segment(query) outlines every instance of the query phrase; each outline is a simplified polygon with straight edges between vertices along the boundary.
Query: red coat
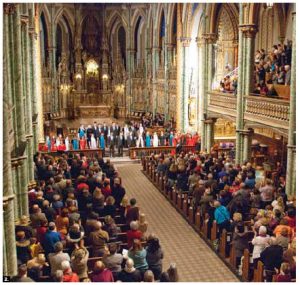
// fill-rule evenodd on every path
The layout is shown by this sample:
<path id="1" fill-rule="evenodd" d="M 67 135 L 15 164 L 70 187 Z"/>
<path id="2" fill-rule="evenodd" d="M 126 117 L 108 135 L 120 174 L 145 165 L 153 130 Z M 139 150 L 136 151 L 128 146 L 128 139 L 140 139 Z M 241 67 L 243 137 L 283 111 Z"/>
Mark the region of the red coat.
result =
<path id="1" fill-rule="evenodd" d="M 142 237 L 142 232 L 138 230 L 131 230 L 127 231 L 127 237 L 128 249 L 130 249 L 131 248 L 133 244 L 133 240 L 135 239 L 139 239 L 139 241 Z"/>
<path id="2" fill-rule="evenodd" d="M 57 148 L 58 151 L 66 151 L 66 146 L 64 145 L 59 145 Z"/>

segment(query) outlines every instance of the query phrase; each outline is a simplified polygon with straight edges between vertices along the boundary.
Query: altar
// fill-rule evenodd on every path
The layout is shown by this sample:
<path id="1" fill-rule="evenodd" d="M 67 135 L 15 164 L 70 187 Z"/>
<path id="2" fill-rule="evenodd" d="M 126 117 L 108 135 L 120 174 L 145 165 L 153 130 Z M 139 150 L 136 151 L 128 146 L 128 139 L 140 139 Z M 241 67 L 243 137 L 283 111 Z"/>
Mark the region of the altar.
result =
<path id="1" fill-rule="evenodd" d="M 75 119 L 78 118 L 103 118 L 110 117 L 113 111 L 111 107 L 106 105 L 99 105 L 97 106 L 79 106 L 76 108 L 75 115 Z"/>

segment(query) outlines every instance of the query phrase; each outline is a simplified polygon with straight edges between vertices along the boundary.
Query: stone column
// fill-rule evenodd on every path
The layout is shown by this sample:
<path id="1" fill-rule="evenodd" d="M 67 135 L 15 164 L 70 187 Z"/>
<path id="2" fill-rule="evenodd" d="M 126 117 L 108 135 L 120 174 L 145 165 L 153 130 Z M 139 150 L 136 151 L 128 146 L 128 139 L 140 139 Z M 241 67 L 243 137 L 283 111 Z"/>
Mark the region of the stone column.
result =
<path id="1" fill-rule="evenodd" d="M 11 166 L 11 154 L 10 129 L 12 125 L 10 110 L 12 106 L 11 105 L 12 87 L 9 74 L 11 74 L 11 64 L 9 56 L 9 37 L 10 39 L 9 26 L 10 24 L 9 17 L 16 7 L 12 4 L 4 4 L 4 12 L 3 17 L 4 29 L 3 42 L 5 46 L 3 60 L 3 73 L 4 77 L 3 84 L 3 122 L 4 120 L 3 129 L 3 235 L 5 247 L 3 249 L 3 275 L 12 276 L 16 274 L 17 264 L 14 227 L 14 196 L 12 184 L 13 180 Z"/>
<path id="2" fill-rule="evenodd" d="M 18 199 L 19 206 L 21 210 L 21 214 L 28 215 L 28 201 L 27 188 L 28 180 L 27 163 L 27 159 L 25 155 L 27 150 L 27 141 L 25 135 L 25 124 L 24 120 L 25 116 L 24 111 L 24 106 L 25 102 L 24 97 L 23 81 L 22 66 L 23 63 L 22 58 L 22 51 L 21 46 L 22 42 L 21 37 L 21 23 L 20 8 L 20 4 L 16 4 L 16 11 L 13 16 L 14 36 L 14 75 L 15 95 L 16 119 L 17 127 L 15 130 L 18 143 L 15 153 L 16 158 L 22 157 L 24 163 L 23 163 L 18 172 L 20 184 L 17 191 L 19 196 L 20 200 Z"/>
<path id="3" fill-rule="evenodd" d="M 206 64 L 207 44 L 206 40 L 204 36 L 200 37 L 202 38 L 197 38 L 197 42 L 199 58 L 198 57 L 199 73 L 199 83 L 200 81 L 199 88 L 199 114 L 198 116 L 200 124 L 201 147 L 201 151 L 205 151 L 206 145 L 206 129 L 205 131 L 206 125 L 205 126 L 206 113 L 205 102 L 206 94 L 207 72 L 206 73 L 207 68 Z"/>
<path id="4" fill-rule="evenodd" d="M 25 98 L 26 106 L 26 133 L 27 145 L 28 167 L 28 178 L 30 182 L 33 182 L 34 178 L 33 154 L 33 138 L 32 115 L 32 109 L 31 102 L 32 98 L 31 79 L 30 75 L 31 71 L 31 57 L 29 54 L 29 31 L 28 27 L 29 21 L 28 17 L 23 16 L 22 23 L 23 27 L 22 28 L 23 43 L 24 65 L 24 79 L 25 87 L 24 91 L 26 92 L 25 94 L 26 100 Z"/>
<path id="5" fill-rule="evenodd" d="M 181 129 L 183 132 L 187 132 L 189 126 L 188 113 L 188 107 L 189 101 L 188 103 L 189 95 L 189 89 L 190 71 L 190 67 L 188 66 L 189 58 L 188 50 L 190 45 L 191 39 L 191 38 L 182 37 L 180 40 L 181 41 L 182 49 L 181 47 L 182 55 L 182 62 L 181 60 L 182 68 L 182 74 L 181 79 L 182 83 L 181 90 L 182 102 L 181 100 L 182 105 L 181 112 L 182 120 L 182 124 Z"/>
<path id="6" fill-rule="evenodd" d="M 243 138 L 243 161 L 249 161 L 250 163 L 251 157 L 251 150 L 252 140 L 254 132 L 253 129 L 247 129 L 249 130 L 245 130 L 242 132 Z"/>
<path id="7" fill-rule="evenodd" d="M 36 65 L 34 77 L 36 82 L 36 90 L 35 88 L 36 96 L 37 118 L 37 131 L 38 143 L 41 144 L 45 143 L 44 132 L 44 125 L 43 106 L 42 83 L 42 67 L 41 63 L 40 34 L 40 26 L 39 9 L 39 5 L 35 3 L 35 15 L 34 13 L 35 20 L 34 18 L 35 26 L 35 33 L 37 38 L 34 42 L 35 57 L 35 67 Z"/>
<path id="8" fill-rule="evenodd" d="M 152 112 L 153 114 L 153 118 L 154 118 L 157 111 L 157 70 L 159 66 L 159 59 L 160 51 L 160 47 L 153 47 L 152 50 L 152 78 L 153 88 L 153 92 L 152 96 L 153 100 L 152 108 L 153 108 Z"/>
<path id="9" fill-rule="evenodd" d="M 206 127 L 206 139 L 207 139 L 206 143 L 207 153 L 211 153 L 211 149 L 213 145 L 214 141 L 214 131 L 215 119 L 210 119 L 205 121 Z"/>
<path id="10" fill-rule="evenodd" d="M 169 91 L 169 78 L 170 70 L 172 63 L 173 44 L 166 44 L 165 53 L 165 87 L 165 98 L 164 102 L 165 112 L 165 120 L 167 121 L 169 118 L 169 114 L 170 104 L 169 100 L 170 96 Z"/>
<path id="11" fill-rule="evenodd" d="M 287 151 L 287 163 L 286 186 L 286 192 L 288 196 L 292 196 L 296 195 L 296 11 L 293 14 L 293 36 L 292 51 L 291 74 L 290 98 L 290 106 L 289 127 L 289 131 Z"/>

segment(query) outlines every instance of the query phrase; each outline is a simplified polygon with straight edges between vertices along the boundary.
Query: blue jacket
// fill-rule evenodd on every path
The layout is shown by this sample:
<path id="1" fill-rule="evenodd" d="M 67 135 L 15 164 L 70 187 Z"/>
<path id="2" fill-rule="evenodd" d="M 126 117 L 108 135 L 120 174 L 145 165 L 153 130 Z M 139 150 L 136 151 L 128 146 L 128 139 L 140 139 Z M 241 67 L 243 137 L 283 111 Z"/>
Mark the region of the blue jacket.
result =
<path id="1" fill-rule="evenodd" d="M 218 224 L 220 224 L 227 220 L 230 220 L 230 215 L 228 211 L 225 206 L 224 208 L 224 206 L 222 206 L 222 205 L 217 208 L 216 209 L 214 212 L 214 216 L 217 223 Z"/>
<path id="2" fill-rule="evenodd" d="M 44 244 L 42 245 L 45 251 L 46 255 L 50 253 L 55 252 L 54 249 L 54 245 L 59 241 L 61 241 L 61 238 L 60 233 L 48 230 L 45 235 L 45 237 Z"/>

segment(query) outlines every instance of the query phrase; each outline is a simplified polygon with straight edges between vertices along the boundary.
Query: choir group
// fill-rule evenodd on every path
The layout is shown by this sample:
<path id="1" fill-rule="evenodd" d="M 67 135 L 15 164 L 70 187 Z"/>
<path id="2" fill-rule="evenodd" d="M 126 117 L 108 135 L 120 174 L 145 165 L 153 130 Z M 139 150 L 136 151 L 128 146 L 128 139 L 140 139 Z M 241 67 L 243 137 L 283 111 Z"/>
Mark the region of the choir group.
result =
<path id="1" fill-rule="evenodd" d="M 57 137 L 52 137 L 46 136 L 46 142 L 39 150 L 49 152 L 92 149 L 100 149 L 104 151 L 107 146 L 114 154 L 114 149 L 117 148 L 119 155 L 123 155 L 123 148 L 138 147 L 147 147 L 170 146 L 186 145 L 193 146 L 201 142 L 197 132 L 183 134 L 179 132 L 176 132 L 169 128 L 165 129 L 165 131 L 150 131 L 144 128 L 143 124 L 136 124 L 128 125 L 126 124 L 122 127 L 113 122 L 111 126 L 104 124 L 99 126 L 95 121 L 93 126 L 88 125 L 86 129 L 85 125 L 81 125 L 76 136 L 69 138 L 67 135 L 64 139 L 60 133 Z"/>

